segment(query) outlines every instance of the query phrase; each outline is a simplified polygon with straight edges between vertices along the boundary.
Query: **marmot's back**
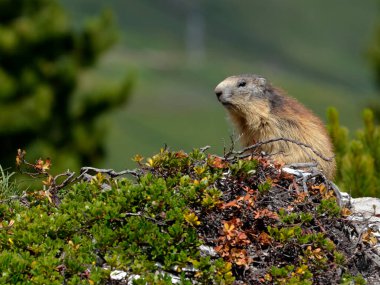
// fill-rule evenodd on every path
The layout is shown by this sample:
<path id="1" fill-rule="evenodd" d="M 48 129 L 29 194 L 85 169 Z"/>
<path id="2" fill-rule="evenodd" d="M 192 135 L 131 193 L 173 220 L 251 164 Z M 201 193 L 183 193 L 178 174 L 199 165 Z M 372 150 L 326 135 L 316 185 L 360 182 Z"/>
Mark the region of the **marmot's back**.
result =
<path id="1" fill-rule="evenodd" d="M 334 156 L 331 142 L 324 126 L 320 119 L 304 106 L 294 99 L 287 96 L 279 89 L 273 87 L 262 77 L 255 75 L 240 75 L 227 78 L 216 87 L 215 92 L 220 102 L 225 106 L 229 113 L 232 120 L 236 125 L 240 133 L 244 146 L 249 146 L 261 141 L 265 141 L 276 138 L 285 138 L 294 140 L 309 145 L 316 151 L 326 157 L 330 158 Z M 328 178 L 332 179 L 335 172 L 335 160 L 327 161 L 316 155 L 309 149 L 290 142 L 280 141 L 263 145 L 260 150 L 273 155 L 273 159 L 282 160 L 287 164 L 301 162 L 309 162 L 314 160 L 318 162 L 320 168 Z"/>

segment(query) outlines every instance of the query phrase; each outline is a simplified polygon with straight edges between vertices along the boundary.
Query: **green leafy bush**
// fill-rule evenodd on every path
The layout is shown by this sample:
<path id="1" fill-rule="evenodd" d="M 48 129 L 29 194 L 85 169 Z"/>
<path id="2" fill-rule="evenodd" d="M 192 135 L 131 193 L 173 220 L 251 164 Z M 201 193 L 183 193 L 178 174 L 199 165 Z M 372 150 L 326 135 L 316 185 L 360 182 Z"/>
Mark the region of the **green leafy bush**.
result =
<path id="1" fill-rule="evenodd" d="M 350 244 L 346 232 L 347 225 L 335 200 L 328 182 L 321 176 L 305 182 L 309 192 L 299 192 L 294 177 L 282 174 L 278 165 L 273 165 L 261 157 L 248 160 L 219 157 L 205 154 L 204 150 L 195 150 L 189 154 L 162 149 L 159 153 L 145 160 L 139 155 L 134 159 L 139 165 L 137 170 L 121 172 L 131 174 L 132 178 L 118 178 L 121 174 L 113 171 L 83 168 L 79 177 L 69 176 L 64 180 L 75 182 L 71 187 L 58 186 L 59 177 L 49 175 L 50 161 L 39 160 L 34 164 L 26 164 L 22 150 L 17 158 L 19 165 L 25 164 L 45 177 L 44 186 L 38 191 L 29 190 L 19 197 L 9 197 L 0 203 L 0 284 L 119 284 L 109 274 L 114 270 L 122 270 L 130 277 L 135 277 L 134 284 L 173 284 L 173 274 L 184 284 L 233 284 L 234 280 L 251 284 L 325 284 L 328 280 L 337 283 L 360 278 L 357 264 L 361 262 L 361 257 Z M 208 246 L 214 253 L 206 254 L 201 245 Z M 360 242 L 361 247 L 371 246 Z M 326 232 L 325 227 L 335 230 Z"/>
<path id="2" fill-rule="evenodd" d="M 27 196 L 30 207 L 24 207 L 19 204 L 12 206 L 7 203 L 1 203 L 0 250 L 0 284 L 32 283 L 37 284 L 103 284 L 109 279 L 110 270 L 117 269 L 140 275 L 142 279 L 135 284 L 145 284 L 145 280 L 151 284 L 172 284 L 166 275 L 158 276 L 154 274 L 158 263 L 168 272 L 178 270 L 191 264 L 200 271 L 197 279 L 209 282 L 231 284 L 233 279 L 230 268 L 222 259 L 212 260 L 200 256 L 199 247 L 202 243 L 198 236 L 196 228 L 199 224 L 189 205 L 200 203 L 207 197 L 215 199 L 220 195 L 219 191 L 209 185 L 221 172 L 207 167 L 206 172 L 199 175 L 197 180 L 182 175 L 182 172 L 192 171 L 198 163 L 194 163 L 198 157 L 206 158 L 196 150 L 192 155 L 184 157 L 175 153 L 163 152 L 152 158 L 152 163 L 170 172 L 170 176 L 165 179 L 153 173 L 147 173 L 138 178 L 138 182 L 128 179 L 113 180 L 99 174 L 93 177 L 92 181 L 78 183 L 60 193 L 61 203 L 58 208 L 52 204 L 42 191 L 36 191 Z M 182 273 L 184 284 L 191 284 Z M 106 191 L 103 185 L 108 185 Z M 107 264 L 106 269 L 101 266 Z"/>

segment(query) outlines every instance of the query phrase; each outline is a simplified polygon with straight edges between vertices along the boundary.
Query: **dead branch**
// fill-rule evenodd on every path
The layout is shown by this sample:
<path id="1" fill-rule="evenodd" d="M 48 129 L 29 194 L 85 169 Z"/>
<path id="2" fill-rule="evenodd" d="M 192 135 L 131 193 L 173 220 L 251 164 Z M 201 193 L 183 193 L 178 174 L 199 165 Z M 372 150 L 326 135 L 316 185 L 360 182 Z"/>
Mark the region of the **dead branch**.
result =
<path id="1" fill-rule="evenodd" d="M 55 176 L 54 177 L 49 175 L 48 177 L 47 184 L 49 186 L 48 191 L 50 193 L 51 197 L 52 200 L 55 205 L 55 206 L 59 206 L 61 204 L 61 200 L 58 196 L 58 191 L 76 180 L 77 178 L 73 177 L 75 176 L 75 172 L 71 172 L 68 170 L 64 173 L 62 173 Z M 59 184 L 57 186 L 57 180 L 62 177 L 63 177 L 67 175 L 66 179 Z"/>
<path id="2" fill-rule="evenodd" d="M 136 170 L 125 170 L 118 172 L 117 172 L 112 169 L 103 169 L 91 167 L 82 167 L 80 171 L 80 172 L 82 176 L 86 174 L 88 174 L 88 172 L 99 173 L 106 174 L 110 176 L 112 178 L 114 178 L 129 174 L 134 176 L 138 178 L 141 176 L 141 173 Z"/>
<path id="3" fill-rule="evenodd" d="M 7 203 L 13 200 L 17 200 L 21 201 L 21 200 L 26 198 L 27 196 L 25 192 L 24 191 L 23 195 L 19 196 L 20 195 L 14 195 L 10 196 L 6 199 L 0 200 L 0 204 L 3 203 Z"/>
<path id="4" fill-rule="evenodd" d="M 230 146 L 228 148 L 228 152 L 227 149 L 226 143 L 223 138 L 224 146 L 223 150 L 224 148 L 223 154 L 224 152 L 224 157 L 226 157 L 233 153 L 235 148 L 235 144 L 239 141 L 242 135 L 241 133 L 235 140 L 234 136 L 236 135 L 232 134 L 231 134 L 229 138 L 230 138 Z"/>
<path id="5" fill-rule="evenodd" d="M 241 159 L 246 158 L 252 155 L 257 149 L 263 145 L 275 142 L 282 141 L 283 141 L 295 144 L 301 147 L 303 147 L 309 149 L 316 155 L 322 159 L 326 161 L 332 161 L 334 157 L 329 157 L 331 158 L 326 157 L 318 151 L 313 148 L 313 147 L 309 145 L 292 139 L 286 138 L 273 138 L 275 139 L 270 139 L 266 141 L 259 142 L 250 146 L 247 147 L 239 151 L 230 150 L 226 155 L 225 153 L 225 159 L 228 161 L 236 159 Z"/>
<path id="6" fill-rule="evenodd" d="M 203 153 L 212 147 L 208 145 L 205 146 L 200 148 L 200 151 Z"/>
<path id="7" fill-rule="evenodd" d="M 74 176 L 75 174 L 75 172 L 71 172 L 68 170 L 64 173 L 58 175 L 54 177 L 54 184 L 57 186 L 55 186 L 58 190 L 64 187 L 69 184 L 75 180 Z M 61 184 L 57 185 L 56 184 L 57 179 L 64 176 L 68 176 L 67 177 Z"/>

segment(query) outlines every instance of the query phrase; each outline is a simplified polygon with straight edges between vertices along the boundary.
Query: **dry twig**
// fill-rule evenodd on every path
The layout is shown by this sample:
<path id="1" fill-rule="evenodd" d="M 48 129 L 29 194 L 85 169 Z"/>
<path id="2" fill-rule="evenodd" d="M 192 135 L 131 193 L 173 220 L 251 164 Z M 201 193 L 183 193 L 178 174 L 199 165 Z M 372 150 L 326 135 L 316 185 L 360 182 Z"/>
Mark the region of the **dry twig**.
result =
<path id="1" fill-rule="evenodd" d="M 141 176 L 141 173 L 136 170 L 125 170 L 118 172 L 116 172 L 112 169 L 103 169 L 91 167 L 82 167 L 80 172 L 82 176 L 83 175 L 88 174 L 88 172 L 100 173 L 109 175 L 112 178 L 114 178 L 129 174 L 134 176 L 137 177 L 137 178 Z"/>
<path id="2" fill-rule="evenodd" d="M 235 151 L 231 148 L 225 155 L 225 159 L 228 161 L 236 159 L 240 159 L 245 158 L 251 156 L 253 152 L 263 145 L 275 142 L 282 141 L 283 141 L 295 144 L 300 146 L 306 148 L 310 149 L 313 153 L 322 159 L 326 161 L 333 161 L 331 160 L 335 157 L 329 157 L 331 158 L 326 157 L 318 151 L 313 148 L 313 147 L 309 145 L 292 139 L 286 138 L 273 138 L 275 139 L 270 139 L 266 141 L 259 142 L 243 149 L 239 151 Z"/>

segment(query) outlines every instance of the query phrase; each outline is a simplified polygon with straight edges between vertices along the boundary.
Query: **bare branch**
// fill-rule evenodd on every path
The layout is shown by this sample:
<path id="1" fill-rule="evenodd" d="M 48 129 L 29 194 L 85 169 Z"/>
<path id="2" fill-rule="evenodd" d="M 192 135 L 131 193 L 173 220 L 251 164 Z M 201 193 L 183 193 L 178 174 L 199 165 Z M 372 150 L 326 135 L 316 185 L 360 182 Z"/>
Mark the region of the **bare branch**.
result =
<path id="1" fill-rule="evenodd" d="M 74 176 L 75 174 L 75 172 L 70 172 L 68 169 L 67 172 L 56 176 L 55 178 L 54 176 L 54 183 L 56 183 L 56 180 L 61 176 L 67 176 L 67 178 L 60 184 L 55 187 L 59 189 L 58 190 L 66 186 L 75 180 Z"/>
<path id="2" fill-rule="evenodd" d="M 239 141 L 242 136 L 242 134 L 240 134 L 235 140 L 234 138 L 234 134 L 230 135 L 230 140 L 231 144 L 228 151 L 226 153 L 226 146 L 224 143 L 224 156 L 225 158 L 233 154 L 234 154 L 235 144 Z"/>
<path id="3" fill-rule="evenodd" d="M 208 144 L 207 146 L 201 147 L 200 150 L 203 154 L 206 150 L 207 150 L 211 148 Z"/>
<path id="4" fill-rule="evenodd" d="M 232 160 L 237 158 L 242 159 L 240 158 L 245 158 L 251 155 L 246 153 L 250 151 L 253 152 L 263 145 L 275 142 L 282 141 L 283 141 L 295 144 L 300 146 L 306 148 L 310 149 L 313 153 L 322 159 L 326 161 L 332 161 L 334 157 L 326 157 L 318 151 L 313 148 L 313 147 L 309 145 L 292 139 L 286 138 L 276 138 L 265 141 L 259 142 L 255 144 L 245 148 L 239 151 L 230 151 L 226 156 L 225 154 L 226 160 Z"/>
<path id="5" fill-rule="evenodd" d="M 100 173 L 109 175 L 112 179 L 113 178 L 129 174 L 134 176 L 136 177 L 140 177 L 141 175 L 142 174 L 135 170 L 125 170 L 118 172 L 116 172 L 112 169 L 103 169 L 91 167 L 82 167 L 80 171 L 81 175 L 88 174 L 89 171 L 91 171 L 95 173 Z"/>
<path id="6" fill-rule="evenodd" d="M 0 204 L 3 203 L 4 203 L 14 200 L 21 200 L 26 198 L 27 196 L 25 192 L 24 191 L 23 195 L 20 196 L 16 195 L 9 196 L 9 197 L 3 200 L 0 200 Z"/>

